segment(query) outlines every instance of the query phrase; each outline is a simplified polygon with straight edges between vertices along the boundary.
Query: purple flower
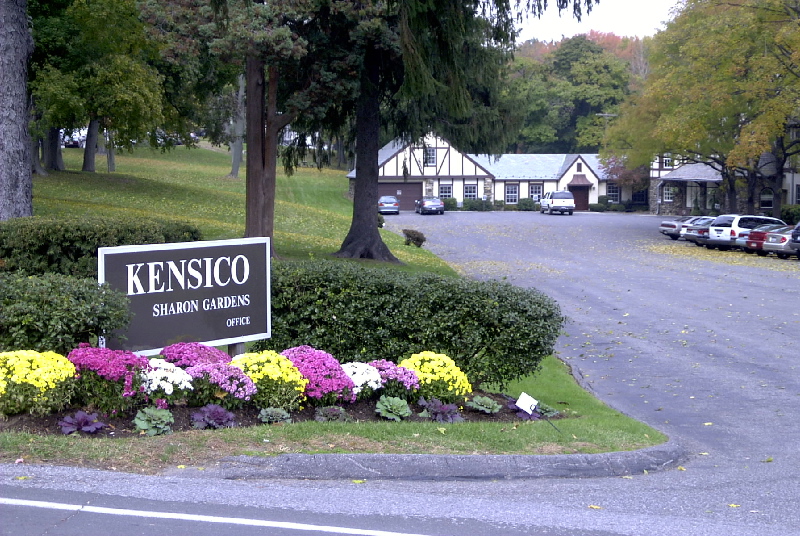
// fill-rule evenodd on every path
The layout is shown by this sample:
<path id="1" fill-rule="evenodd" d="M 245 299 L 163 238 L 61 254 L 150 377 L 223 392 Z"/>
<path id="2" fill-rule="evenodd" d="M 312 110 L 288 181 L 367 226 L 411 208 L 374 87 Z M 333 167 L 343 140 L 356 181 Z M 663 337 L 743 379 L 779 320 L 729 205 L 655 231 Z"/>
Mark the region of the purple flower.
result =
<path id="1" fill-rule="evenodd" d="M 106 348 L 95 348 L 85 343 L 81 343 L 77 349 L 72 350 L 67 357 L 74 365 L 79 374 L 83 371 L 90 371 L 95 373 L 99 378 L 113 382 L 124 381 L 124 396 L 130 396 L 134 394 L 133 382 L 139 371 L 149 369 L 149 362 L 146 357 L 137 355 L 129 351 L 119 350 L 113 350 Z"/>
<path id="2" fill-rule="evenodd" d="M 230 356 L 226 353 L 213 347 L 194 342 L 181 342 L 162 348 L 161 355 L 165 361 L 172 363 L 180 367 L 189 367 L 205 363 L 227 363 L 231 361 Z"/>
<path id="3" fill-rule="evenodd" d="M 294 365 L 309 382 L 304 393 L 310 398 L 329 403 L 333 403 L 338 400 L 354 402 L 356 398 L 354 391 L 355 385 L 343 369 L 341 365 L 332 355 L 309 346 L 301 346 L 284 350 L 281 354 L 289 359 Z"/>
<path id="4" fill-rule="evenodd" d="M 257 390 L 252 380 L 238 367 L 224 363 L 204 363 L 187 368 L 186 371 L 192 378 L 205 380 L 210 384 L 226 392 L 236 398 L 243 400 L 250 400 L 250 398 Z"/>
<path id="5" fill-rule="evenodd" d="M 382 359 L 369 362 L 368 364 L 378 369 L 384 386 L 390 381 L 393 380 L 399 383 L 407 390 L 415 390 L 420 388 L 419 380 L 417 375 L 413 370 L 399 366 L 392 362 Z"/>

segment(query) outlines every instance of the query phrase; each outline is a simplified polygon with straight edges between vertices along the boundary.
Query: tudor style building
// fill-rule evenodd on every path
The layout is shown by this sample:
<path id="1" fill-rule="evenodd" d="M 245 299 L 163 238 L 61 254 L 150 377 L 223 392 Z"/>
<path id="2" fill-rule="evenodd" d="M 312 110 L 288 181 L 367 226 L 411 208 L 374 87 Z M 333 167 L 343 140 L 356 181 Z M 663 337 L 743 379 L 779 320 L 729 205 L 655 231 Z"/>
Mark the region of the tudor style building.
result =
<path id="1" fill-rule="evenodd" d="M 478 199 L 503 202 L 507 205 L 515 205 L 523 198 L 538 199 L 549 191 L 568 190 L 574 193 L 577 210 L 589 210 L 589 204 L 598 202 L 599 196 L 608 196 L 610 201 L 618 203 L 636 198 L 634 193 L 606 180 L 597 154 L 508 154 L 497 156 L 478 155 L 461 153 L 446 140 L 432 134 L 417 143 L 405 143 L 395 140 L 383 147 L 378 153 L 379 175 L 379 195 L 392 195 L 398 197 L 401 210 L 413 210 L 415 200 L 423 196 L 436 196 L 443 199 L 454 198 L 461 205 L 465 200 Z M 351 180 L 355 178 L 355 169 L 347 175 Z M 646 195 L 639 201 L 645 204 Z"/>

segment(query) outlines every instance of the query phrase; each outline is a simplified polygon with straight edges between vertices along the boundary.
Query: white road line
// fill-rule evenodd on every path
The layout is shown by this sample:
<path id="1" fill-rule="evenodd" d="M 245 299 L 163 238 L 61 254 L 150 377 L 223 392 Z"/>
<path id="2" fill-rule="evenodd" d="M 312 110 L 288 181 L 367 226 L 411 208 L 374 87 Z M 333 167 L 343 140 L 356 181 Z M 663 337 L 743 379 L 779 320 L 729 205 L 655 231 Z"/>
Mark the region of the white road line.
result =
<path id="1" fill-rule="evenodd" d="M 14 499 L 0 497 L 0 503 L 12 506 L 19 506 L 73 511 L 100 514 L 149 518 L 172 519 L 178 520 L 241 525 L 247 526 L 279 528 L 294 530 L 314 531 L 327 533 L 364 536 L 427 536 L 425 535 L 385 531 L 316 525 L 243 518 L 210 516 L 180 513 L 162 512 L 121 509 L 38 501 Z"/>

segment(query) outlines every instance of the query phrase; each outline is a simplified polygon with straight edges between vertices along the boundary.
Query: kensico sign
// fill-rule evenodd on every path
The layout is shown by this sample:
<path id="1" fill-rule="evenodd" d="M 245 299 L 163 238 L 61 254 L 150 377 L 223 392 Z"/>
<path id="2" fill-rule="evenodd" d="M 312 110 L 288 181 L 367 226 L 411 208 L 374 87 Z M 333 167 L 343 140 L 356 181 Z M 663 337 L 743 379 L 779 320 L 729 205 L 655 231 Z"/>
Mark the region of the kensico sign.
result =
<path id="1" fill-rule="evenodd" d="M 108 283 L 112 288 L 124 292 L 130 300 L 131 322 L 122 339 L 112 333 L 105 336 L 105 345 L 110 348 L 129 350 L 147 355 L 158 353 L 163 347 L 179 342 L 200 342 L 210 345 L 223 345 L 262 339 L 270 337 L 270 253 L 269 237 L 227 240 L 111 247 L 98 249 L 98 278 L 100 283 Z"/>

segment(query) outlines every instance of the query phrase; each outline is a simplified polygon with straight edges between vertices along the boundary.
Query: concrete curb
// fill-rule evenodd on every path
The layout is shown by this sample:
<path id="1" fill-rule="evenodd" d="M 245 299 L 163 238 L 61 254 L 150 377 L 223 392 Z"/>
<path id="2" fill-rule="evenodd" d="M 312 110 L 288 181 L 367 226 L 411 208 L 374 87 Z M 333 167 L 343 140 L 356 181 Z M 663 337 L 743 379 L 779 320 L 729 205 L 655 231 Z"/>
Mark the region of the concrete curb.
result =
<path id="1" fill-rule="evenodd" d="M 670 441 L 664 444 L 637 451 L 594 454 L 550 455 L 430 455 L 334 454 L 288 454 L 271 457 L 240 456 L 223 458 L 217 467 L 202 469 L 192 468 L 180 469 L 172 468 L 161 474 L 168 476 L 241 480 L 283 479 L 332 480 L 347 479 L 382 480 L 479 480 L 553 478 L 586 478 L 623 476 L 658 471 L 678 466 L 689 458 L 688 450 L 675 442 Z"/>

